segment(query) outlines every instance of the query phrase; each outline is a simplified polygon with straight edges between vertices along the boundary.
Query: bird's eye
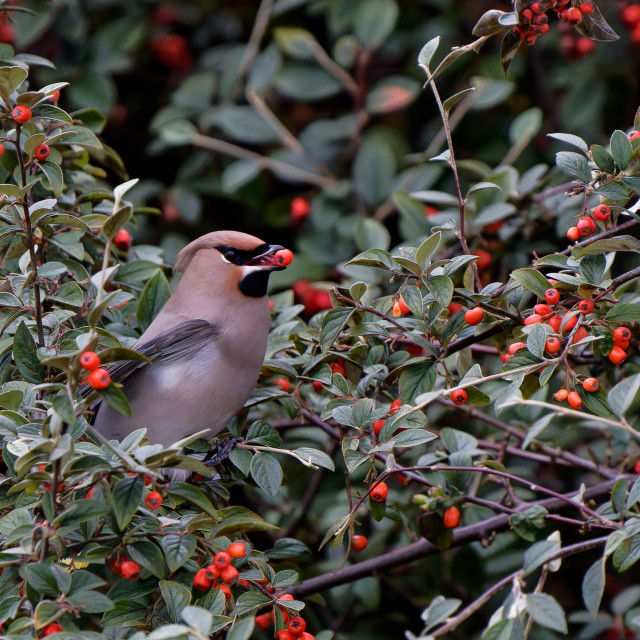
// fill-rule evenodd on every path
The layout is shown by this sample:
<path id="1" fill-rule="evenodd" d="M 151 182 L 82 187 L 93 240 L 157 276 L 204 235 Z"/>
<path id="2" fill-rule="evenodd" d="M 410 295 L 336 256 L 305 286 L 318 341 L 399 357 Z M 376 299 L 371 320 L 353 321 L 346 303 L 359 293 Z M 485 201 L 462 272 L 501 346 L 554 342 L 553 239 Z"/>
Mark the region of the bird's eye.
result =
<path id="1" fill-rule="evenodd" d="M 224 253 L 224 257 L 230 262 L 234 262 L 238 257 L 238 252 L 233 249 L 226 249 Z"/>

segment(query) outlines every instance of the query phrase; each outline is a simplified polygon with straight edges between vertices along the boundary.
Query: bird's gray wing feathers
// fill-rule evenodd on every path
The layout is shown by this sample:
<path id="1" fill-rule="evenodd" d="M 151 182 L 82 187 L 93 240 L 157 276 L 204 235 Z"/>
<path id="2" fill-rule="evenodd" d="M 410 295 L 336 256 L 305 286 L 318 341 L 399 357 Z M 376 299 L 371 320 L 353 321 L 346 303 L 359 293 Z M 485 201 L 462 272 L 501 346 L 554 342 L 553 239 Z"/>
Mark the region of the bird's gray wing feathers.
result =
<path id="1" fill-rule="evenodd" d="M 195 319 L 184 322 L 140 345 L 136 345 L 134 349 L 151 359 L 151 363 L 160 361 L 164 364 L 179 360 L 183 361 L 194 357 L 202 348 L 204 344 L 216 339 L 219 332 L 216 326 L 202 319 Z M 150 365 L 149 362 L 129 360 L 119 362 L 107 368 L 113 380 L 120 383 L 135 372 Z"/>

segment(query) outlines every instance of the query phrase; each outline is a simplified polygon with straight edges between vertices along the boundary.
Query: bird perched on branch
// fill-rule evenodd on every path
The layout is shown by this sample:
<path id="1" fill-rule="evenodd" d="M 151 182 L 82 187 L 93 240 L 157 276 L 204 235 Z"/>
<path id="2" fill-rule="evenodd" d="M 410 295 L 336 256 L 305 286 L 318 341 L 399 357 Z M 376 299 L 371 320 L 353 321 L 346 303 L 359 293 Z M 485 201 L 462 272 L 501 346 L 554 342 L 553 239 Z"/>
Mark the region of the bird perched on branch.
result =
<path id="1" fill-rule="evenodd" d="M 95 426 L 105 437 L 120 440 L 135 429 L 146 428 L 149 443 L 167 445 L 206 428 L 212 436 L 220 432 L 231 418 L 241 409 L 256 383 L 264 359 L 270 325 L 270 309 L 266 294 L 269 276 L 272 271 L 285 268 L 293 258 L 291 252 L 278 245 L 270 245 L 253 236 L 233 231 L 220 231 L 207 234 L 190 243 L 179 253 L 175 269 L 184 273 L 174 292 L 133 348 L 149 357 L 150 362 L 130 361 L 121 362 L 109 369 L 112 379 L 123 384 L 123 391 L 132 406 L 132 418 L 125 417 L 103 402 L 97 412 Z"/>

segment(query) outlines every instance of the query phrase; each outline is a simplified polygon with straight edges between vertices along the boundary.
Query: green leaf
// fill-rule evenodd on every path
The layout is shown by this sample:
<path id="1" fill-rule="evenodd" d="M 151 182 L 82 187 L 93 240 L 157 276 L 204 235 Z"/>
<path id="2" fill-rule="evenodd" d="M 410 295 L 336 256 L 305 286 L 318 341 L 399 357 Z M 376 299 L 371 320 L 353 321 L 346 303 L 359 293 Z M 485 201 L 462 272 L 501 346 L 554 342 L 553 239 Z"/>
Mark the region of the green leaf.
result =
<path id="1" fill-rule="evenodd" d="M 626 134 L 620 130 L 615 130 L 611 136 L 610 143 L 611 155 L 620 169 L 625 170 L 631 161 L 633 154 L 633 147 Z"/>
<path id="2" fill-rule="evenodd" d="M 607 312 L 606 317 L 607 320 L 615 322 L 636 322 L 640 321 L 640 304 L 636 303 L 617 303 Z"/>
<path id="3" fill-rule="evenodd" d="M 25 580 L 29 587 L 41 594 L 56 597 L 59 592 L 59 588 L 57 579 L 52 567 L 41 563 L 30 563 L 21 565 L 19 572 L 21 577 Z"/>
<path id="4" fill-rule="evenodd" d="M 444 275 L 436 275 L 428 278 L 426 283 L 432 295 L 442 308 L 446 308 L 451 301 L 453 294 L 454 288 L 452 280 L 448 277 Z"/>
<path id="5" fill-rule="evenodd" d="M 427 259 L 429 259 L 438 249 L 442 236 L 441 232 L 436 232 L 427 238 L 418 248 L 415 255 L 415 262 L 422 267 Z"/>
<path id="6" fill-rule="evenodd" d="M 469 94 L 475 91 L 477 89 L 474 87 L 470 87 L 460 91 L 446 99 L 443 103 L 443 108 L 446 112 L 450 112 L 453 107 L 461 100 Z"/>
<path id="7" fill-rule="evenodd" d="M 270 454 L 262 452 L 258 452 L 252 457 L 251 468 L 251 475 L 260 488 L 270 495 L 276 495 L 282 483 L 282 470 L 279 463 Z"/>
<path id="8" fill-rule="evenodd" d="M 403 76 L 390 76 L 383 79 L 376 84 L 372 90 L 367 93 L 365 107 L 368 112 L 372 114 L 383 114 L 390 113 L 405 108 L 415 100 L 420 91 L 420 85 L 413 79 Z"/>
<path id="9" fill-rule="evenodd" d="M 423 362 L 403 369 L 398 382 L 400 394 L 400 398 L 403 404 L 407 404 L 413 402 L 416 397 L 433 389 L 437 375 L 434 363 L 430 362 Z"/>
<path id="10" fill-rule="evenodd" d="M 353 17 L 354 31 L 355 35 L 365 48 L 375 48 L 382 44 L 392 33 L 397 21 L 399 13 L 399 8 L 394 0 L 367 0 L 367 2 L 359 5 L 355 12 Z"/>
<path id="11" fill-rule="evenodd" d="M 307 447 L 295 448 L 294 452 L 312 464 L 326 468 L 332 471 L 336 469 L 335 468 L 332 458 L 322 451 Z"/>
<path id="12" fill-rule="evenodd" d="M 331 97 L 343 91 L 343 84 L 327 71 L 315 65 L 300 63 L 287 63 L 274 79 L 274 84 L 277 90 L 288 97 L 305 102 L 311 102 Z"/>
<path id="13" fill-rule="evenodd" d="M 595 253 L 583 257 L 580 261 L 580 269 L 587 283 L 601 285 L 607 265 L 606 262 L 606 256 L 602 253 Z"/>
<path id="14" fill-rule="evenodd" d="M 599 169 L 608 173 L 614 174 L 616 170 L 614 159 L 604 147 L 600 145 L 594 144 L 591 147 L 591 152 L 595 163 Z"/>
<path id="15" fill-rule="evenodd" d="M 314 50 L 320 46 L 312 33 L 305 29 L 297 27 L 278 27 L 273 30 L 273 35 L 278 46 L 282 51 L 292 58 L 300 60 L 312 60 L 314 57 Z"/>
<path id="16" fill-rule="evenodd" d="M 362 217 L 358 219 L 355 228 L 355 233 L 354 237 L 357 248 L 362 251 L 373 248 L 377 249 L 388 250 L 391 242 L 391 238 L 387 229 L 379 222 L 372 218 Z"/>
<path id="17" fill-rule="evenodd" d="M 244 507 L 228 507 L 219 510 L 220 518 L 220 524 L 213 528 L 212 533 L 212 537 L 238 532 L 259 531 L 266 531 L 278 528 L 273 525 L 268 523 L 259 516 L 250 510 Z"/>
<path id="18" fill-rule="evenodd" d="M 133 213 L 133 207 L 129 204 L 124 204 L 114 213 L 109 216 L 104 222 L 101 228 L 102 231 L 107 237 L 112 239 L 116 234 L 130 219 Z"/>
<path id="19" fill-rule="evenodd" d="M 513 121 L 509 129 L 509 139 L 512 145 L 518 145 L 522 147 L 527 145 L 539 131 L 542 124 L 542 119 L 543 115 L 542 110 L 538 107 L 532 107 L 520 113 Z"/>
<path id="20" fill-rule="evenodd" d="M 402 271 L 402 267 L 394 260 L 388 252 L 378 249 L 371 249 L 361 253 L 345 264 L 348 265 L 358 265 L 363 266 L 376 267 L 398 272 Z"/>
<path id="21" fill-rule="evenodd" d="M 123 531 L 131 520 L 135 512 L 141 504 L 144 487 L 144 482 L 141 476 L 137 475 L 135 476 L 128 476 L 121 479 L 116 483 L 113 489 L 113 501 L 117 524 L 120 530 Z"/>
<path id="22" fill-rule="evenodd" d="M 426 70 L 429 66 L 432 58 L 436 51 L 439 45 L 440 40 L 440 36 L 436 36 L 436 37 L 428 41 L 422 48 L 418 56 L 418 65 Z"/>
<path id="23" fill-rule="evenodd" d="M 141 294 L 138 304 L 136 314 L 140 330 L 145 331 L 170 297 L 171 290 L 167 279 L 162 271 L 157 271 L 155 275 L 147 282 Z"/>
<path id="24" fill-rule="evenodd" d="M 621 418 L 626 414 L 630 407 L 632 407 L 640 389 L 640 374 L 635 374 L 622 380 L 609 390 L 607 397 L 607 404 L 616 415 Z"/>
<path id="25" fill-rule="evenodd" d="M 335 342 L 354 312 L 354 308 L 336 307 L 331 309 L 325 314 L 323 318 L 319 336 L 321 345 L 324 351 L 329 349 Z"/>
<path id="26" fill-rule="evenodd" d="M 114 603 L 105 595 L 96 591 L 88 591 L 84 592 L 79 592 L 68 597 L 68 601 L 72 606 L 77 607 L 82 611 L 89 614 L 102 613 L 112 610 L 114 607 Z"/>
<path id="27" fill-rule="evenodd" d="M 64 181 L 62 169 L 59 165 L 47 159 L 45 162 L 37 163 L 44 175 L 40 181 L 44 188 L 52 191 L 57 198 L 61 195 L 64 188 Z"/>
<path id="28" fill-rule="evenodd" d="M 109 386 L 99 392 L 103 399 L 115 410 L 122 415 L 128 418 L 132 417 L 132 408 L 126 397 L 120 388 L 115 384 L 110 384 Z"/>
<path id="29" fill-rule="evenodd" d="M 544 593 L 534 593 L 526 595 L 526 602 L 527 610 L 535 623 L 562 633 L 568 633 L 566 617 L 563 609 L 557 601 L 551 595 Z"/>
<path id="30" fill-rule="evenodd" d="M 27 77 L 28 73 L 26 69 L 16 66 L 11 66 L 9 67 L 0 67 L 0 94 L 2 97 L 5 104 L 8 105 L 11 103 L 10 97 L 13 92 Z"/>
<path id="31" fill-rule="evenodd" d="M 20 373 L 28 382 L 39 383 L 43 381 L 44 370 L 37 355 L 37 346 L 25 322 L 21 322 L 18 326 L 15 333 L 13 341 L 13 358 Z"/>
<path id="32" fill-rule="evenodd" d="M 617 251 L 631 251 L 636 252 L 640 251 L 640 245 L 636 239 L 630 236 L 617 236 L 617 237 L 600 240 L 579 248 L 574 254 L 574 258 L 580 258 L 586 255 L 597 253 L 603 253 Z"/>
<path id="33" fill-rule="evenodd" d="M 173 573 L 187 562 L 194 552 L 196 547 L 196 539 L 194 535 L 190 534 L 184 535 L 172 535 L 164 536 L 161 540 L 161 546 L 164 553 L 168 568 L 170 573 Z"/>
<path id="34" fill-rule="evenodd" d="M 525 552 L 523 570 L 525 576 L 530 574 L 541 566 L 547 563 L 560 551 L 561 547 L 559 540 L 551 538 L 539 541 L 530 546 Z M 535 521 L 538 529 L 544 526 L 544 519 L 547 514 L 545 509 L 535 511 L 528 515 L 530 521 Z"/>
<path id="35" fill-rule="evenodd" d="M 589 568 L 584 577 L 582 584 L 582 594 L 585 606 L 593 618 L 598 612 L 604 591 L 605 583 L 605 562 L 604 558 L 600 558 Z"/>
<path id="36" fill-rule="evenodd" d="M 587 154 L 589 149 L 587 143 L 581 138 L 577 136 L 572 134 L 562 133 L 549 133 L 548 137 L 564 142 L 583 151 L 583 153 Z"/>
<path id="37" fill-rule="evenodd" d="M 127 552 L 131 559 L 135 561 L 150 572 L 156 578 L 160 579 L 165 577 L 165 567 L 163 555 L 158 546 L 149 540 L 139 540 L 127 546 Z"/>
<path id="38" fill-rule="evenodd" d="M 160 580 L 159 584 L 162 595 L 166 605 L 169 616 L 172 621 L 177 623 L 179 620 L 179 616 L 183 609 L 190 603 L 191 597 L 190 590 L 183 585 L 174 581 Z"/>
<path id="39" fill-rule="evenodd" d="M 219 511 L 215 509 L 208 497 L 198 488 L 190 484 L 182 482 L 171 482 L 167 490 L 170 495 L 176 496 L 185 500 L 197 507 L 217 521 L 221 518 Z"/>
<path id="40" fill-rule="evenodd" d="M 248 640 L 251 636 L 253 632 L 255 623 L 255 617 L 251 615 L 243 618 L 241 617 L 236 618 L 233 626 L 226 636 L 226 640 Z"/>
<path id="41" fill-rule="evenodd" d="M 210 635 L 213 622 L 213 616 L 210 612 L 203 608 L 198 606 L 186 606 L 181 613 L 181 619 L 194 629 L 198 630 L 201 636 L 207 637 Z"/>
<path id="42" fill-rule="evenodd" d="M 368 136 L 361 145 L 356 155 L 353 165 L 353 179 L 360 194 L 369 205 L 376 206 L 381 204 L 390 196 L 396 171 L 396 159 L 395 155 L 386 139 L 380 137 Z"/>
<path id="43" fill-rule="evenodd" d="M 590 179 L 590 173 L 587 160 L 583 155 L 572 152 L 558 152 L 556 155 L 556 164 L 562 171 L 572 178 L 580 180 L 583 182 L 588 183 Z"/>
<path id="44" fill-rule="evenodd" d="M 541 298 L 544 298 L 545 291 L 551 287 L 551 285 L 547 278 L 538 271 L 531 268 L 522 268 L 514 270 L 511 274 L 511 277 L 518 282 Z"/>
<path id="45" fill-rule="evenodd" d="M 226 135 L 235 140 L 249 144 L 264 144 L 278 141 L 278 136 L 269 123 L 250 106 L 246 105 L 236 106 L 225 105 L 214 109 L 212 123 L 219 127 Z"/>

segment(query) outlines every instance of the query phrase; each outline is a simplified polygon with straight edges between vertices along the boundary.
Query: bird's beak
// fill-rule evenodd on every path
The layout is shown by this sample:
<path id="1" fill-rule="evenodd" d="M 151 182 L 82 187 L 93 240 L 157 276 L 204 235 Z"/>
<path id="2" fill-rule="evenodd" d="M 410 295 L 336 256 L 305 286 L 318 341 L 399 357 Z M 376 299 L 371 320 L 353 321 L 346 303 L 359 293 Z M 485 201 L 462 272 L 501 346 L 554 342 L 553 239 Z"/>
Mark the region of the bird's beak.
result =
<path id="1" fill-rule="evenodd" d="M 285 248 L 280 245 L 269 245 L 267 250 L 261 254 L 254 257 L 244 264 L 248 266 L 256 266 L 261 267 L 265 270 L 281 270 L 287 267 L 275 261 L 275 254 Z"/>

